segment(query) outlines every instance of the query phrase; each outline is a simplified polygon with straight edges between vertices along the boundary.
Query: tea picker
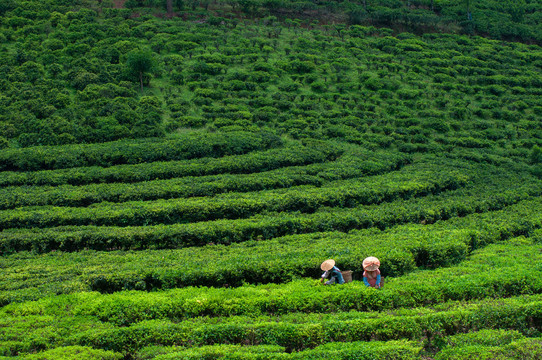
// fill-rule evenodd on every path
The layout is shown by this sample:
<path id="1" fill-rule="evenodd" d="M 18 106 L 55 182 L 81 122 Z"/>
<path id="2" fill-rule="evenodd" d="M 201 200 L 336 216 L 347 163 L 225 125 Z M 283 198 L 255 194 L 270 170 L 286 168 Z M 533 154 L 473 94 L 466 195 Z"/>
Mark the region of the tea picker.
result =
<path id="1" fill-rule="evenodd" d="M 321 277 L 321 282 L 324 282 L 325 279 L 330 279 L 324 283 L 326 285 L 334 284 L 336 283 L 341 284 L 345 283 L 343 276 L 341 272 L 335 265 L 335 261 L 332 259 L 328 259 L 322 263 L 320 267 L 324 272 Z"/>
<path id="2" fill-rule="evenodd" d="M 371 287 L 380 288 L 382 284 L 381 281 L 381 276 L 379 268 L 380 262 L 378 258 L 374 257 L 368 257 L 363 260 L 362 266 L 364 270 L 363 275 L 363 281 L 366 286 Z"/>

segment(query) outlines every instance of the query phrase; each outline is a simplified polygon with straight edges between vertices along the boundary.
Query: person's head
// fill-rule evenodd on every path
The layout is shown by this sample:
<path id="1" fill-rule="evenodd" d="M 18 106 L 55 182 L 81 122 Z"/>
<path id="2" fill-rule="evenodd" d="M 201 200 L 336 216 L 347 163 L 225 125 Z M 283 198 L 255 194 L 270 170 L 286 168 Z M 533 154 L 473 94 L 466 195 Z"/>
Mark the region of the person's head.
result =
<path id="1" fill-rule="evenodd" d="M 327 271 L 331 270 L 334 266 L 335 265 L 335 261 L 333 259 L 329 259 L 325 261 L 320 266 L 323 271 Z"/>
<path id="2" fill-rule="evenodd" d="M 363 269 L 366 271 L 375 271 L 379 268 L 380 264 L 380 261 L 375 257 L 368 257 L 363 260 Z"/>

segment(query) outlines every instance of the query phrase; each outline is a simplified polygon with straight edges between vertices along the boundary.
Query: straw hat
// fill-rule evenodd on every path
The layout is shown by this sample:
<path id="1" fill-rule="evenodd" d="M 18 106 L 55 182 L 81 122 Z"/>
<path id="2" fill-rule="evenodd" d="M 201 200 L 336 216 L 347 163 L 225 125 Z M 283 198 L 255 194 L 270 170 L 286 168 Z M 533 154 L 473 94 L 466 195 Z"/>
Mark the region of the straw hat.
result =
<path id="1" fill-rule="evenodd" d="M 334 266 L 335 265 L 335 261 L 333 259 L 329 259 L 325 261 L 321 264 L 321 269 L 325 271 L 331 270 Z"/>
<path id="2" fill-rule="evenodd" d="M 364 270 L 371 271 L 377 270 L 378 269 L 380 265 L 380 261 L 375 257 L 368 257 L 363 260 L 363 266 Z"/>

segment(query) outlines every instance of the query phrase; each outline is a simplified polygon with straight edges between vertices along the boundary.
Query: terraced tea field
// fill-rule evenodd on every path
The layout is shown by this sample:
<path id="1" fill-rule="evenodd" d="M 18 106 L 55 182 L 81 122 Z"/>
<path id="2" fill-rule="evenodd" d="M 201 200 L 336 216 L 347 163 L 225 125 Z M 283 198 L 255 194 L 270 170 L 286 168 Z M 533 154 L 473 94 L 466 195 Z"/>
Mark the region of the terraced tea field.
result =
<path id="1" fill-rule="evenodd" d="M 332 1 L 240 0 L 212 1 L 4 0 L 0 2 L 0 359 L 247 359 L 370 359 L 393 360 L 542 359 L 542 37 L 540 1 Z M 353 270 L 353 281 L 339 286 L 322 286 L 320 264 L 331 257 L 341 270 Z M 367 288 L 362 281 L 362 260 L 369 255 L 379 257 L 385 284 L 381 289 Z"/>
<path id="2" fill-rule="evenodd" d="M 1 252 L 0 299 L 2 309 L 0 353 L 6 358 L 33 358 L 168 359 L 233 358 L 237 359 L 344 358 L 420 359 L 423 355 L 445 360 L 480 353 L 502 356 L 524 351 L 534 358 L 540 354 L 541 255 L 538 243 L 542 238 L 542 182 L 531 174 L 529 165 L 493 155 L 493 161 L 475 162 L 452 155 L 411 155 L 389 150 L 371 151 L 357 145 L 328 141 L 297 141 L 255 133 L 229 133 L 225 143 L 223 134 L 188 133 L 165 142 L 131 142 L 132 153 L 124 151 L 122 160 L 115 158 L 117 144 L 14 150 L 4 159 L 0 195 Z M 354 282 L 339 286 L 321 286 L 319 263 L 333 257 L 341 268 L 353 270 Z M 384 289 L 366 288 L 360 280 L 362 259 L 370 255 L 379 257 L 385 282 Z M 149 146 L 174 148 L 183 143 L 185 148 L 146 159 L 141 156 Z M 104 161 L 101 167 L 85 164 L 90 157 Z M 72 154 L 73 161 L 61 163 Z"/>

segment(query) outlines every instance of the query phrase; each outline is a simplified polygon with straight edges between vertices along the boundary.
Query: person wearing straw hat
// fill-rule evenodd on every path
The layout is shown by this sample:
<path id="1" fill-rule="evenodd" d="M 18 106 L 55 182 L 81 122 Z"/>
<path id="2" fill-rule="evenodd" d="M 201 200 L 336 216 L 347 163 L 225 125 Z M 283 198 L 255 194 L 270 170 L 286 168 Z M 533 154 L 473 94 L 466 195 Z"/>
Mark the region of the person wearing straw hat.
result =
<path id="1" fill-rule="evenodd" d="M 362 264 L 364 269 L 363 276 L 363 280 L 365 285 L 369 287 L 380 288 L 381 286 L 381 277 L 379 267 L 381 262 L 375 257 L 368 257 L 363 260 Z"/>
<path id="2" fill-rule="evenodd" d="M 340 284 L 344 284 L 345 282 L 341 272 L 335 265 L 335 261 L 332 259 L 328 259 L 321 264 L 321 269 L 325 272 L 321 277 L 321 283 L 326 279 L 330 279 L 324 283 L 325 285 L 329 285 L 337 283 Z"/>

